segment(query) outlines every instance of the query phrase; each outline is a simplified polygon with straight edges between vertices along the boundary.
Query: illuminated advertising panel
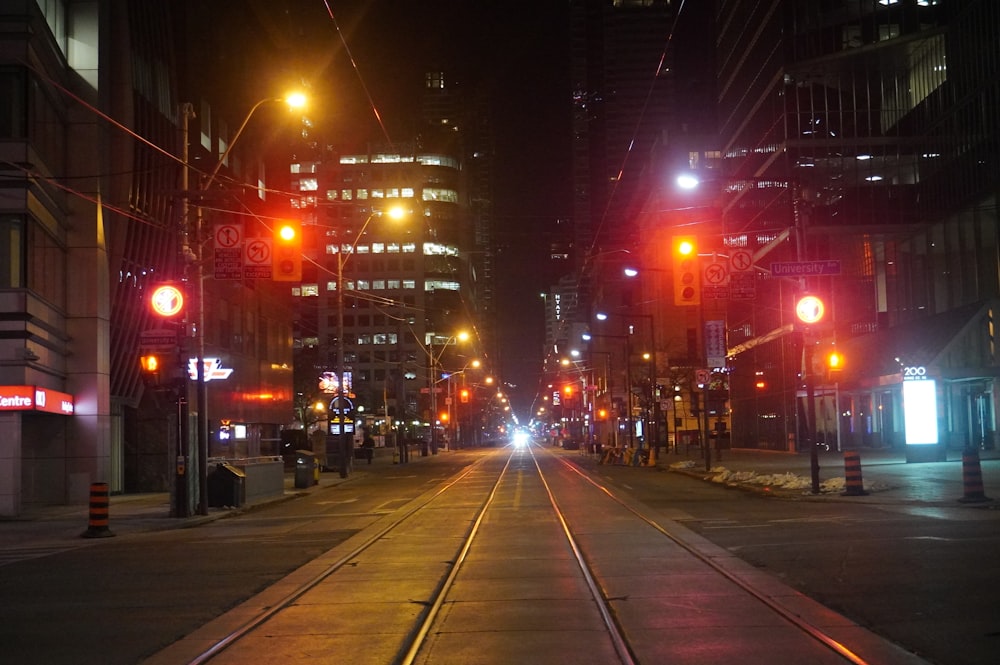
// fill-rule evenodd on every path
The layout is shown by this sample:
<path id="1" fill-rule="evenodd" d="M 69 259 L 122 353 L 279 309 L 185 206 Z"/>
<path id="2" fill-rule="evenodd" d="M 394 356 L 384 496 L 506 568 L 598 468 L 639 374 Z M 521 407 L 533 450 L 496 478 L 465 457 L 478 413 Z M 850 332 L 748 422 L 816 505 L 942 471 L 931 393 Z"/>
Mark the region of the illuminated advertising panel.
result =
<path id="1" fill-rule="evenodd" d="M 925 367 L 905 367 L 902 387 L 905 434 L 906 445 L 933 445 L 939 443 L 937 408 L 936 381 L 927 377 Z"/>

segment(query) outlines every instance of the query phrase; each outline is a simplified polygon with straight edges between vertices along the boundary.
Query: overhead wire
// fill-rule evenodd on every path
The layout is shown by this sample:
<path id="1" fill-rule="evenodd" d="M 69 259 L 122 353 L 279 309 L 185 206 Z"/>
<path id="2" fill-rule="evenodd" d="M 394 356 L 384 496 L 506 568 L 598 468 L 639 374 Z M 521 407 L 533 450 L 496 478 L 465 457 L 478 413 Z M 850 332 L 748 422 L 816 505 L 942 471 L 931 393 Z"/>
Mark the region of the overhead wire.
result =
<path id="1" fill-rule="evenodd" d="M 590 272 L 594 267 L 603 230 L 608 221 L 613 202 L 619 190 L 619 185 L 626 176 L 626 169 L 633 152 L 640 129 L 645 119 L 657 81 L 663 71 L 671 44 L 674 38 L 679 20 L 684 11 L 686 0 L 681 0 L 667 35 L 657 64 L 632 130 L 626 149 L 597 225 L 591 238 L 591 243 L 582 258 L 580 267 L 575 276 L 577 293 Z M 569 323 L 569 315 L 560 320 L 557 339 L 561 339 L 560 334 L 566 334 Z M 555 349 L 549 348 L 543 361 L 543 368 L 553 361 Z M 548 384 L 544 370 L 539 376 L 539 391 Z M 536 404 L 540 395 L 535 396 Z"/>

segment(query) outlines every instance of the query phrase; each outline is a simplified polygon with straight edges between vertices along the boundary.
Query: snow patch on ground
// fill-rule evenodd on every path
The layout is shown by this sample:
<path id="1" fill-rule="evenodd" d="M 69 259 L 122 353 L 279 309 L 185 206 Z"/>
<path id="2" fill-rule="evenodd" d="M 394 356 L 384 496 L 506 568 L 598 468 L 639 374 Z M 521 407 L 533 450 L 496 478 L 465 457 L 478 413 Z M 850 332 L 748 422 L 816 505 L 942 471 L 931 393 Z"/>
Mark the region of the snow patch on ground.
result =
<path id="1" fill-rule="evenodd" d="M 743 486 L 756 488 L 764 491 L 779 490 L 800 490 L 811 493 L 812 486 L 811 477 L 798 475 L 791 473 L 773 473 L 763 474 L 753 471 L 732 471 L 722 466 L 714 466 L 708 473 L 705 480 L 729 486 Z M 846 488 L 846 480 L 842 476 L 821 481 L 820 486 L 820 493 L 843 493 Z M 696 462 L 688 460 L 669 465 L 672 470 L 691 470 L 696 468 Z M 863 481 L 864 490 L 870 492 L 887 490 L 891 488 L 881 483 L 869 483 Z"/>

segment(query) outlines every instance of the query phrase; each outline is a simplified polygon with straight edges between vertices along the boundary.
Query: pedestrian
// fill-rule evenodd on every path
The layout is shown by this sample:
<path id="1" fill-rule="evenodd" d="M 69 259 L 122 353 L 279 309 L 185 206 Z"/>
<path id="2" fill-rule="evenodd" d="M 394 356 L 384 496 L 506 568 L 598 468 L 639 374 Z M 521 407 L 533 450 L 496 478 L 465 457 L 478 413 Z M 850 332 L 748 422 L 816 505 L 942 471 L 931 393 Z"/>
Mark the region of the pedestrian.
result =
<path id="1" fill-rule="evenodd" d="M 364 455 L 369 465 L 372 463 L 375 444 L 374 440 L 371 435 L 366 433 L 362 443 L 362 448 L 364 452 Z"/>

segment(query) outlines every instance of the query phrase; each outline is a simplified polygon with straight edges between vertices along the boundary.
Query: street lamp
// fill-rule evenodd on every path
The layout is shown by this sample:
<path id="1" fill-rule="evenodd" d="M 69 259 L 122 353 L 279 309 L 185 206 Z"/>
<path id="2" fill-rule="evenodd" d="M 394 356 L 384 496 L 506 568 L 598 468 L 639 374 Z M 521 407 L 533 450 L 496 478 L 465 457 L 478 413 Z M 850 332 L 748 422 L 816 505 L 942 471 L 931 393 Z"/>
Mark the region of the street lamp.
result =
<path id="1" fill-rule="evenodd" d="M 193 229 L 185 228 L 184 255 L 196 269 L 196 305 L 197 311 L 195 323 L 196 365 L 196 393 L 197 415 L 196 422 L 198 453 L 198 515 L 208 515 L 208 477 L 207 472 L 209 431 L 207 413 L 207 391 L 205 369 L 205 275 L 203 241 L 203 209 L 199 202 L 197 206 Z M 254 104 L 208 175 L 200 184 L 198 191 L 203 194 L 212 186 L 221 168 L 227 161 L 230 154 L 255 112 L 267 103 L 285 102 L 292 108 L 303 107 L 306 97 L 300 93 L 294 93 L 285 98 L 265 98 Z M 182 129 L 182 188 L 186 197 L 191 195 L 188 190 L 190 180 L 189 139 L 189 120 L 195 116 L 191 103 L 181 105 Z M 187 517 L 187 497 L 177 496 L 175 514 L 179 517 Z M 190 227 L 189 204 L 185 197 L 183 211 L 186 226 Z M 190 437 L 188 437 L 188 449 L 185 454 L 190 454 Z"/>
<path id="2" fill-rule="evenodd" d="M 435 356 L 434 349 L 434 341 L 435 333 L 431 332 L 427 340 L 427 345 L 424 350 L 428 357 L 428 384 L 430 404 L 430 416 L 431 434 L 430 449 L 433 454 L 437 454 L 438 443 L 437 438 L 437 403 L 436 394 L 438 381 L 436 371 L 441 358 L 451 343 L 468 341 L 469 335 L 465 330 L 447 338 L 441 346 L 441 350 Z M 422 449 L 421 456 L 427 456 L 427 450 L 426 446 Z"/>
<path id="3" fill-rule="evenodd" d="M 588 332 L 583 334 L 582 339 L 588 342 L 593 338 L 597 338 L 623 340 L 625 343 L 625 374 L 626 396 L 626 423 L 628 430 L 628 437 L 629 447 L 632 447 L 634 442 L 634 431 L 632 415 L 632 397 L 631 386 L 632 382 L 631 373 L 631 359 L 632 349 L 630 336 L 626 335 L 620 335 L 600 334 Z M 615 443 L 617 446 L 618 438 L 618 428 L 616 423 L 615 432 Z M 615 399 L 613 393 L 611 393 L 612 406 Z M 610 352 L 607 352 L 609 356 L 608 364 L 610 368 Z M 590 351 L 590 353 L 603 353 L 598 351 Z"/>
<path id="4" fill-rule="evenodd" d="M 457 392 L 453 389 L 452 380 L 461 375 L 463 387 L 465 383 L 465 376 L 468 369 L 478 369 L 482 366 L 480 359 L 471 359 L 461 369 L 453 372 L 444 371 L 445 376 L 438 381 L 447 381 L 447 394 L 448 420 L 452 434 L 446 445 L 446 450 L 450 450 L 450 445 L 453 440 L 457 444 L 462 433 L 461 422 L 461 409 L 455 404 L 454 397 Z M 468 403 L 470 397 L 467 389 L 463 388 L 461 403 Z"/>
<path id="5" fill-rule="evenodd" d="M 401 219 L 407 214 L 402 207 L 393 207 L 387 211 L 373 210 L 365 220 L 351 245 L 347 246 L 348 251 L 345 252 L 345 245 L 340 243 L 337 249 L 336 298 L 337 320 L 337 346 L 335 368 L 337 379 L 337 391 L 335 399 L 337 410 L 337 421 L 339 425 L 338 452 L 339 456 L 339 474 L 341 478 L 347 478 L 351 462 L 354 426 L 348 427 L 348 388 L 346 384 L 345 367 L 344 288 L 344 266 L 354 253 L 357 243 L 364 234 L 370 222 L 375 218 L 385 214 L 396 221 Z"/>
<path id="6" fill-rule="evenodd" d="M 657 368 L 656 345 L 654 317 L 652 314 L 628 313 L 621 315 L 625 318 L 642 318 L 647 320 L 649 324 L 649 330 L 651 351 L 643 355 L 648 363 L 649 400 L 652 404 L 647 406 L 645 410 L 646 415 L 644 431 L 653 444 L 650 448 L 655 448 L 658 455 L 659 442 L 658 429 L 659 413 L 658 400 L 656 400 L 656 374 Z M 608 313 L 600 312 L 595 315 L 597 319 L 603 321 L 609 318 Z M 626 275 L 630 272 L 637 276 L 638 271 L 633 269 L 626 269 Z M 629 325 L 629 338 L 632 333 L 632 325 Z M 631 349 L 629 353 L 628 363 L 631 364 Z M 632 386 L 629 386 L 630 404 Z"/>

